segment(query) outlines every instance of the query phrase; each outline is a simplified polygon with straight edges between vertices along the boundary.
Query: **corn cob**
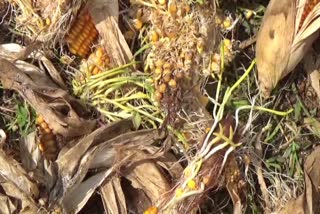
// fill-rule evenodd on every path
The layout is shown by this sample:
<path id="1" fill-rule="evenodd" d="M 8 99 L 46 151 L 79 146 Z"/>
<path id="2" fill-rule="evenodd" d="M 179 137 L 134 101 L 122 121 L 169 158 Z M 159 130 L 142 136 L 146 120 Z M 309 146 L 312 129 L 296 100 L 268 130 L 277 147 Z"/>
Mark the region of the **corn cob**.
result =
<path id="1" fill-rule="evenodd" d="M 98 32 L 96 28 L 88 11 L 85 11 L 85 12 L 79 15 L 78 18 L 73 25 L 70 30 L 66 38 L 67 44 L 68 42 L 70 52 L 83 58 L 87 56 L 90 52 L 90 49 L 93 43 L 97 40 L 98 36 Z"/>
<path id="2" fill-rule="evenodd" d="M 39 115 L 38 115 L 36 119 L 36 124 L 40 133 L 40 141 L 38 145 L 39 150 L 40 150 L 44 157 L 48 160 L 54 161 L 57 155 L 58 148 L 57 147 L 57 143 L 55 137 L 55 136 L 49 126 L 44 120 L 43 116 Z"/>
<path id="3" fill-rule="evenodd" d="M 308 15 L 317 4 L 320 3 L 320 0 L 305 0 L 308 2 L 306 3 L 301 19 L 299 28 L 300 27 L 301 27 L 303 23 L 303 22 L 307 17 Z"/>

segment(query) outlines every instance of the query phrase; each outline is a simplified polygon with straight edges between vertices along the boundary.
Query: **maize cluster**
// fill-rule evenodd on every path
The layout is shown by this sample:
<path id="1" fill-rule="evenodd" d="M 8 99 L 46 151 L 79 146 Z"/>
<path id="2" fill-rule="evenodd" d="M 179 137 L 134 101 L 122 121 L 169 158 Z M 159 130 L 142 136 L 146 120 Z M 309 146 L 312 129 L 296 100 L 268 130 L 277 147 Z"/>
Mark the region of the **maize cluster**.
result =
<path id="1" fill-rule="evenodd" d="M 56 158 L 58 149 L 57 147 L 57 143 L 55 137 L 55 136 L 49 126 L 44 120 L 43 116 L 39 115 L 38 115 L 36 119 L 36 124 L 40 133 L 40 141 L 38 145 L 38 147 L 41 152 L 46 159 L 49 160 L 53 161 Z"/>
<path id="2" fill-rule="evenodd" d="M 80 14 L 75 22 L 71 28 L 66 38 L 66 40 L 68 44 L 70 52 L 83 58 L 85 58 L 90 52 L 92 46 L 96 41 L 98 37 L 98 32 L 96 28 L 88 11 L 84 11 L 86 12 Z"/>
<path id="3" fill-rule="evenodd" d="M 101 73 L 102 71 L 103 70 L 109 67 L 110 63 L 110 59 L 102 47 L 98 47 L 95 51 L 90 54 L 87 60 L 83 60 L 80 66 L 80 69 L 81 73 L 87 75 L 85 76 L 95 75 Z"/>
<path id="4" fill-rule="evenodd" d="M 183 77 L 183 73 L 178 71 L 175 71 L 173 66 L 172 64 L 168 62 L 164 62 L 164 61 L 160 59 L 156 61 L 155 66 L 156 66 L 153 71 L 154 77 L 154 83 L 156 90 L 155 97 L 159 102 L 162 98 L 164 93 L 165 93 L 169 90 L 170 90 L 174 91 L 177 87 L 177 79 L 181 79 Z"/>
<path id="5" fill-rule="evenodd" d="M 175 123 L 175 114 L 179 113 L 182 106 L 183 92 L 189 90 L 191 85 L 199 83 L 199 79 L 203 74 L 207 75 L 210 71 L 211 56 L 213 53 L 216 45 L 215 40 L 211 38 L 208 43 L 208 33 L 214 25 L 214 17 L 213 9 L 209 3 L 204 3 L 208 5 L 192 4 L 192 8 L 186 1 L 176 1 L 158 0 L 154 2 L 154 7 L 139 4 L 133 5 L 137 11 L 132 18 L 134 20 L 133 25 L 136 30 L 143 29 L 139 32 L 144 36 L 142 42 L 148 42 L 153 46 L 144 53 L 144 71 L 152 74 L 155 91 L 154 98 L 167 113 L 169 124 Z"/>
<path id="6" fill-rule="evenodd" d="M 303 22 L 306 18 L 308 15 L 317 4 L 320 3 L 320 0 L 306 0 L 306 5 L 305 5 L 303 13 L 301 18 L 300 27 L 302 26 Z"/>

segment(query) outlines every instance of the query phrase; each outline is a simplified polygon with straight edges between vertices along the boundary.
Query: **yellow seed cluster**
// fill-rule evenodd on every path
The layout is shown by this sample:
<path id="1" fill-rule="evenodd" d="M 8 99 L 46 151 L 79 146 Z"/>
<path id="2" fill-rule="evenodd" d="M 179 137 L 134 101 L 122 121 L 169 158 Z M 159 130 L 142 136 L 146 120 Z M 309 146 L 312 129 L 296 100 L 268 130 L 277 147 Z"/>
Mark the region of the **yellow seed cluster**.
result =
<path id="1" fill-rule="evenodd" d="M 168 62 L 164 62 L 164 61 L 160 59 L 155 62 L 155 66 L 156 66 L 153 71 L 156 91 L 155 96 L 158 101 L 162 100 L 163 94 L 167 92 L 167 90 L 175 90 L 177 87 L 177 79 L 183 77 L 183 75 L 177 75 L 173 72 L 173 68 L 174 68 L 173 64 Z"/>
<path id="2" fill-rule="evenodd" d="M 188 181 L 187 185 L 190 190 L 194 190 L 197 189 L 197 184 L 195 180 L 192 179 Z"/>
<path id="3" fill-rule="evenodd" d="M 102 47 L 97 47 L 96 50 L 89 55 L 88 59 L 83 61 L 80 66 L 80 71 L 85 74 L 95 75 L 100 73 L 110 65 L 110 59 L 106 52 Z"/>
<path id="4" fill-rule="evenodd" d="M 55 136 L 49 126 L 44 120 L 43 116 L 39 115 L 38 115 L 36 119 L 36 124 L 38 127 L 40 134 L 40 141 L 38 145 L 39 150 L 40 150 L 46 159 L 51 160 L 55 160 L 57 151 L 57 144 L 55 138 Z"/>
<path id="5" fill-rule="evenodd" d="M 79 56 L 84 58 L 85 57 L 90 53 L 90 49 L 93 43 L 97 40 L 98 36 L 98 32 L 95 26 L 89 13 L 87 11 L 83 13 L 79 15 L 79 16 L 71 28 L 66 38 L 66 40 L 69 46 L 69 49 L 71 53 Z"/>
<path id="6" fill-rule="evenodd" d="M 233 19 L 231 17 L 227 17 L 220 15 L 216 15 L 215 20 L 216 25 L 222 28 L 223 29 L 227 30 L 228 29 L 232 26 L 233 22 Z"/>
<path id="7" fill-rule="evenodd" d="M 308 0 L 305 2 L 307 2 L 304 9 L 301 20 L 300 24 L 300 28 L 302 26 L 303 22 L 306 18 L 308 15 L 317 4 L 320 3 L 320 0 Z"/>

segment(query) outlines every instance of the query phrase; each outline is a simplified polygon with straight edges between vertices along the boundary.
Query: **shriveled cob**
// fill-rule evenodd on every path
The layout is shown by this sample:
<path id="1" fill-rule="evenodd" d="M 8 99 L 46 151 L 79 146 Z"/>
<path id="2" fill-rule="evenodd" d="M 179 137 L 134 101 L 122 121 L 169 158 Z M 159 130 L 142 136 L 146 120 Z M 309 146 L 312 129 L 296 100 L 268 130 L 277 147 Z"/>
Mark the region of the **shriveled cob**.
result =
<path id="1" fill-rule="evenodd" d="M 36 119 L 36 124 L 40 133 L 40 141 L 38 145 L 39 150 L 40 150 L 44 157 L 48 160 L 52 160 L 52 161 L 56 159 L 58 149 L 57 146 L 56 138 L 54 134 L 47 123 L 44 120 L 43 116 L 39 115 L 38 115 Z"/>
<path id="2" fill-rule="evenodd" d="M 68 42 L 70 52 L 83 58 L 84 58 L 90 53 L 90 49 L 92 46 L 97 40 L 98 36 L 98 32 L 96 28 L 88 11 L 84 11 L 84 12 L 80 14 L 75 22 L 71 28 L 66 38 L 67 44 Z"/>

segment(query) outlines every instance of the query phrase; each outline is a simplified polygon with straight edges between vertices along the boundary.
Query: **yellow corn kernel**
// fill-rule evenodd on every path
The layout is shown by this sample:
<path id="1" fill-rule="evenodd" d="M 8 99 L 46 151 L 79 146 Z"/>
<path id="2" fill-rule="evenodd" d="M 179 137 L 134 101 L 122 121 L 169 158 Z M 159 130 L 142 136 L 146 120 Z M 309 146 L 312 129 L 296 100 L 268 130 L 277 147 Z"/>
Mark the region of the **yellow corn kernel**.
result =
<path id="1" fill-rule="evenodd" d="M 44 119 L 42 115 L 38 115 L 36 119 L 36 124 L 40 124 L 44 122 Z"/>
<path id="2" fill-rule="evenodd" d="M 161 5 L 165 5 L 166 4 L 166 0 L 158 0 L 159 4 Z"/>
<path id="3" fill-rule="evenodd" d="M 151 41 L 153 42 L 157 42 L 159 40 L 159 36 L 157 32 L 156 31 L 152 31 L 151 34 Z"/>
<path id="4" fill-rule="evenodd" d="M 232 43 L 230 39 L 225 39 L 223 40 L 224 46 L 225 46 L 230 49 L 231 49 Z"/>
<path id="5" fill-rule="evenodd" d="M 50 18 L 46 18 L 45 21 L 45 22 L 48 27 L 51 23 L 51 19 Z"/>
<path id="6" fill-rule="evenodd" d="M 196 184 L 195 180 L 192 179 L 188 181 L 187 185 L 189 189 L 194 190 L 197 188 L 197 184 Z"/>
<path id="7" fill-rule="evenodd" d="M 174 3 L 170 3 L 168 6 L 169 13 L 172 15 L 175 15 L 177 12 L 177 5 Z"/>
<path id="8" fill-rule="evenodd" d="M 158 208 L 153 206 L 151 207 L 150 207 L 142 214 L 158 214 Z"/>
<path id="9" fill-rule="evenodd" d="M 96 57 L 100 58 L 103 57 L 104 53 L 104 51 L 102 47 L 98 47 L 100 48 L 97 48 L 96 53 L 95 51 Z"/>
<path id="10" fill-rule="evenodd" d="M 40 125 L 40 126 L 44 131 L 47 127 L 48 129 L 48 124 L 46 122 L 42 122 Z"/>
<path id="11" fill-rule="evenodd" d="M 177 197 L 181 197 L 182 196 L 184 192 L 182 188 L 177 188 L 175 192 L 175 196 Z"/>
<path id="12" fill-rule="evenodd" d="M 158 75 L 162 74 L 162 68 L 157 67 L 158 68 L 155 68 L 154 72 L 157 76 Z"/>
<path id="13" fill-rule="evenodd" d="M 246 10 L 245 13 L 245 18 L 248 20 L 252 17 L 253 13 L 253 11 L 251 10 Z"/>
<path id="14" fill-rule="evenodd" d="M 232 24 L 232 22 L 230 18 L 228 16 L 223 22 L 223 27 L 226 29 L 230 28 Z"/>
<path id="15" fill-rule="evenodd" d="M 176 88 L 177 86 L 177 84 L 175 80 L 173 79 L 171 79 L 168 84 L 171 88 Z"/>
<path id="16" fill-rule="evenodd" d="M 68 43 L 69 47 L 69 51 L 73 54 L 78 55 L 81 57 L 85 57 L 90 51 L 90 45 L 95 42 L 98 36 L 98 32 L 88 12 L 84 12 L 79 15 L 75 22 L 70 29 L 70 30 L 66 38 L 66 42 Z"/>
<path id="17" fill-rule="evenodd" d="M 143 26 L 143 22 L 139 19 L 134 19 L 133 22 L 133 24 L 136 30 L 141 30 Z"/>
<path id="18" fill-rule="evenodd" d="M 101 70 L 97 67 L 95 67 L 92 72 L 92 75 L 95 75 L 101 72 L 98 72 Z"/>

